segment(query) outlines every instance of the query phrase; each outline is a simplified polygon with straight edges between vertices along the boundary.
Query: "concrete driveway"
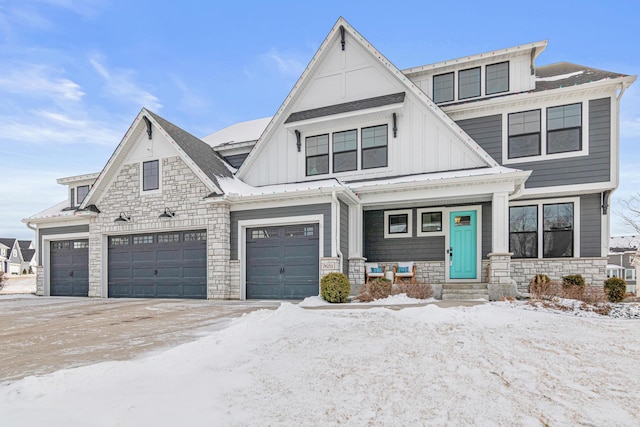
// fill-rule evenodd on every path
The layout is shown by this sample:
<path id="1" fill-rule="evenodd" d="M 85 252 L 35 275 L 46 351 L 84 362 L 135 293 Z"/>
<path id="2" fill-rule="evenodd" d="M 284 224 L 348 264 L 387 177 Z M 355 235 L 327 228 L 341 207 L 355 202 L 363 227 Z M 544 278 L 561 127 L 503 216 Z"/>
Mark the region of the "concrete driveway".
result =
<path id="1" fill-rule="evenodd" d="M 275 309 L 281 304 L 277 301 L 217 301 L 195 300 L 121 299 L 101 299 L 2 295 L 0 299 L 0 382 L 19 379 L 32 375 L 47 374 L 61 369 L 114 360 L 127 360 L 147 352 L 173 346 L 193 340 L 212 331 L 222 329 L 234 318 L 255 310 L 264 309 Z"/>

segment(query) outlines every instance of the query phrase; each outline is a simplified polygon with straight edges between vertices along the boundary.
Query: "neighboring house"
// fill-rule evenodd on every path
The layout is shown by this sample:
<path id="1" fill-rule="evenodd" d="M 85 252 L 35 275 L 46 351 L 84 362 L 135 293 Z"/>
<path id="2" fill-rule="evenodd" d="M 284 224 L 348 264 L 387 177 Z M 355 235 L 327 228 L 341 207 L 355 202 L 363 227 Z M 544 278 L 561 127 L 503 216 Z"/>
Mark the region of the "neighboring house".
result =
<path id="1" fill-rule="evenodd" d="M 610 252 L 608 256 L 607 277 L 622 277 L 627 283 L 627 292 L 633 293 L 637 293 L 637 285 L 638 267 L 634 261 L 637 256 L 637 252 L 640 245 L 640 236 L 623 236 L 611 237 L 610 242 Z"/>
<path id="2" fill-rule="evenodd" d="M 33 255 L 28 251 L 33 250 L 33 243 L 30 241 L 22 241 L 10 238 L 0 238 L 0 259 L 3 264 L 2 271 L 6 272 L 13 275 L 19 275 L 29 272 Z M 31 257 L 29 261 L 25 261 L 23 254 L 23 250 L 26 250 Z M 34 268 L 36 264 L 34 260 L 33 264 Z M 5 253 L 4 257 L 1 253 Z"/>
<path id="3" fill-rule="evenodd" d="M 319 294 L 319 277 L 331 271 L 345 272 L 356 286 L 364 282 L 364 260 L 391 266 L 400 261 L 414 261 L 419 281 L 454 286 L 474 284 L 495 295 L 524 290 L 533 274 L 543 273 L 555 278 L 580 272 L 589 283 L 601 284 L 606 277 L 609 236 L 609 197 L 618 184 L 620 98 L 636 77 L 568 63 L 536 66 L 535 61 L 548 44 L 542 41 L 400 70 L 342 18 L 333 27 L 274 117 L 241 123 L 200 139 L 143 107 L 101 173 L 58 179 L 58 183 L 68 186 L 68 200 L 23 221 L 37 227 L 38 266 L 37 286 L 39 295 L 88 295 L 93 297 L 298 298 Z"/>

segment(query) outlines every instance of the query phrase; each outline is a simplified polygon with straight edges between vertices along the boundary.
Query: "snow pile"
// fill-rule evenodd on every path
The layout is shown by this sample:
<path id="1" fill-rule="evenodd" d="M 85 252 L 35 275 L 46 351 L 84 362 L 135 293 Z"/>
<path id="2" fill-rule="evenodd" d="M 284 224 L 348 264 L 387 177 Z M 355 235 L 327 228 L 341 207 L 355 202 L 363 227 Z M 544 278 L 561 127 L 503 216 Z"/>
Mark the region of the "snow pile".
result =
<path id="1" fill-rule="evenodd" d="M 404 293 L 393 295 L 386 298 L 377 300 L 367 303 L 360 302 L 356 300 L 347 304 L 330 304 L 319 296 L 308 297 L 297 305 L 301 307 L 339 306 L 342 308 L 347 308 L 354 305 L 373 305 L 378 306 L 401 305 L 413 305 L 439 301 L 433 298 L 425 299 L 418 299 L 409 297 Z"/>
<path id="2" fill-rule="evenodd" d="M 396 311 L 380 308 L 365 310 L 309 310 L 287 303 L 275 311 L 257 311 L 234 321 L 230 327 L 193 342 L 134 361 L 103 363 L 22 380 L 0 386 L 0 419 L 3 425 L 37 426 L 242 425 L 482 425 L 639 425 L 640 415 L 635 393 L 640 387 L 640 376 L 632 374 L 640 348 L 640 328 L 630 326 L 629 321 L 602 317 L 579 317 L 516 309 L 509 303 L 496 303 L 443 309 L 432 304 Z"/>

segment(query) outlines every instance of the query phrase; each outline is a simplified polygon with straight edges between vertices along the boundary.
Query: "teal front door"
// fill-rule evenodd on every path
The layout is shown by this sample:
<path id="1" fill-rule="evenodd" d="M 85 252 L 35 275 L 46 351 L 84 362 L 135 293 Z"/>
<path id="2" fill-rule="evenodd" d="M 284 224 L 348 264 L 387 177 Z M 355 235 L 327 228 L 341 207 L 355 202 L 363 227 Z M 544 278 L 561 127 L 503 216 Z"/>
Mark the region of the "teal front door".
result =
<path id="1" fill-rule="evenodd" d="M 477 211 L 472 210 L 460 211 L 450 212 L 450 237 L 449 260 L 450 262 L 449 279 L 477 279 Z"/>

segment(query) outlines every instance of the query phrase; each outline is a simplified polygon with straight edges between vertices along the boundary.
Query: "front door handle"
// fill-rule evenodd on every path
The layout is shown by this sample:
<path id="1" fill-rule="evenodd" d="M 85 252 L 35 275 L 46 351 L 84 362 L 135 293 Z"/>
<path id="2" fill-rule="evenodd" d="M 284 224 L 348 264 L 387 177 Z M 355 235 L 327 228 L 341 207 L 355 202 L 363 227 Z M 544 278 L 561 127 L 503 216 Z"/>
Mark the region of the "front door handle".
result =
<path id="1" fill-rule="evenodd" d="M 75 272 L 71 271 L 69 273 L 69 277 L 73 277 L 74 273 Z"/>
<path id="2" fill-rule="evenodd" d="M 280 274 L 283 274 L 285 269 L 284 266 L 281 266 L 280 270 Z"/>
<path id="3" fill-rule="evenodd" d="M 155 269 L 153 274 L 155 275 L 153 276 L 157 276 L 158 271 L 156 270 L 158 269 Z"/>

